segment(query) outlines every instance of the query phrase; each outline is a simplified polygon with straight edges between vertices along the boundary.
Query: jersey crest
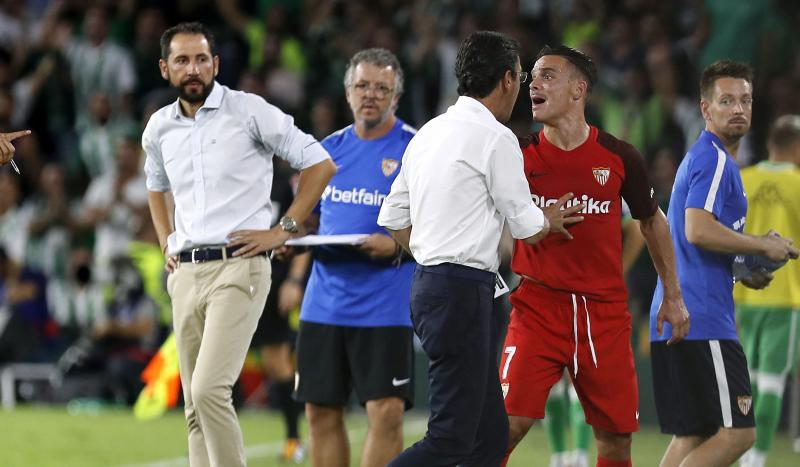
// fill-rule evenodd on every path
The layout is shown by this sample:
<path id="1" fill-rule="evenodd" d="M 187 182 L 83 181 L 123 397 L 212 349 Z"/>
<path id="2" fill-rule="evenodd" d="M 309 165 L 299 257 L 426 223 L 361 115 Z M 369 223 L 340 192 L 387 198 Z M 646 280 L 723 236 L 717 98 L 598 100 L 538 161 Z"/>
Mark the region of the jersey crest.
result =
<path id="1" fill-rule="evenodd" d="M 600 167 L 596 168 L 592 168 L 592 172 L 595 179 L 601 186 L 605 186 L 608 181 L 610 173 L 610 168 L 606 167 Z"/>
<path id="2" fill-rule="evenodd" d="M 737 399 L 738 406 L 742 414 L 746 416 L 749 412 L 752 404 L 752 396 L 738 396 Z"/>
<path id="3" fill-rule="evenodd" d="M 383 174 L 387 177 L 391 176 L 395 172 L 399 166 L 399 161 L 394 159 L 384 158 L 382 161 L 381 167 Z"/>

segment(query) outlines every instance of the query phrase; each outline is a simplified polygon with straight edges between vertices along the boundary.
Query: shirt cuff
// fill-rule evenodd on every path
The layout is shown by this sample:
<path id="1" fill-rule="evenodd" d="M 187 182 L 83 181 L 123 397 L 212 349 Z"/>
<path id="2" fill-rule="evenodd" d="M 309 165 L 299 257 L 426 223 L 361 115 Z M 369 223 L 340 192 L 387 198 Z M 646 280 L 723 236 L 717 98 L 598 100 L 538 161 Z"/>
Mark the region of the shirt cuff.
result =
<path id="1" fill-rule="evenodd" d="M 545 217 L 541 209 L 531 204 L 521 213 L 514 217 L 506 218 L 512 236 L 516 239 L 524 239 L 532 236 L 543 230 Z"/>
<path id="2" fill-rule="evenodd" d="M 308 168 L 327 159 L 331 159 L 329 154 L 319 142 L 315 142 L 305 147 L 302 151 L 302 161 L 303 159 L 302 167 L 298 168 L 301 170 Z"/>
<path id="3" fill-rule="evenodd" d="M 408 209 L 396 208 L 388 206 L 384 204 L 380 211 L 377 222 L 380 226 L 389 230 L 398 231 L 411 226 L 411 221 Z"/>
<path id="4" fill-rule="evenodd" d="M 148 177 L 147 176 L 146 183 L 146 187 L 148 191 L 155 192 L 164 192 L 171 191 L 171 187 L 168 180 L 164 181 Z"/>

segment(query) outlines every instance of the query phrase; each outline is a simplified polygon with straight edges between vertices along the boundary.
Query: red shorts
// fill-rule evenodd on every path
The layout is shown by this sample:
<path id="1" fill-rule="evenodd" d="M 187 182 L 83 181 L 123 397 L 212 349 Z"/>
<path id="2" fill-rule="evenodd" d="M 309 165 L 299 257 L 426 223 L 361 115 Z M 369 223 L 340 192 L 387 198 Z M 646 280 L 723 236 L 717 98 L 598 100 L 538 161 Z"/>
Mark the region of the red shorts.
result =
<path id="1" fill-rule="evenodd" d="M 508 415 L 540 419 L 544 418 L 545 406 L 551 387 L 561 378 L 564 368 L 568 369 L 577 393 L 584 409 L 587 423 L 595 428 L 614 433 L 631 433 L 638 430 L 638 388 L 631 344 L 631 318 L 625 302 L 602 302 L 586 299 L 580 295 L 554 291 L 535 284 L 524 279 L 511 297 L 513 307 L 499 372 Z"/>

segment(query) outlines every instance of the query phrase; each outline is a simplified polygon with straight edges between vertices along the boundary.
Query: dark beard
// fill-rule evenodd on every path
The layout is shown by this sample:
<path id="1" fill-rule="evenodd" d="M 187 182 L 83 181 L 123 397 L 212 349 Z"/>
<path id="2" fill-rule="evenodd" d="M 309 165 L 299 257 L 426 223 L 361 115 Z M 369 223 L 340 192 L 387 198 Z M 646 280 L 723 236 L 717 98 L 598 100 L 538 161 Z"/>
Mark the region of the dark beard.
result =
<path id="1" fill-rule="evenodd" d="M 186 85 L 195 81 L 188 81 L 190 82 L 182 83 L 179 87 L 179 95 L 182 100 L 191 104 L 203 103 L 213 90 L 214 85 L 214 81 L 207 85 L 203 83 L 202 91 L 198 94 L 190 93 L 186 91 Z"/>

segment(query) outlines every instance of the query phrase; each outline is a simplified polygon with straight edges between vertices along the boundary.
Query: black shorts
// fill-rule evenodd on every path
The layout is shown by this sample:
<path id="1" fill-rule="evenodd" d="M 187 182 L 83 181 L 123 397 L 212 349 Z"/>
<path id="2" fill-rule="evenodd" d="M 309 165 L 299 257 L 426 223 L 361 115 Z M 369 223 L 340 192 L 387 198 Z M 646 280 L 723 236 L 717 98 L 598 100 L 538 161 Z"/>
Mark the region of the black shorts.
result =
<path id="1" fill-rule="evenodd" d="M 250 346 L 255 348 L 259 347 L 277 345 L 291 342 L 293 333 L 288 320 L 288 315 L 282 315 L 278 310 L 278 290 L 281 284 L 273 284 L 268 296 L 264 309 L 259 321 Z"/>
<path id="2" fill-rule="evenodd" d="M 662 432 L 679 436 L 710 436 L 716 433 L 720 427 L 733 428 L 755 427 L 754 414 L 752 408 L 752 394 L 746 358 L 739 342 L 734 340 L 693 340 L 681 342 L 667 346 L 665 341 L 651 343 L 651 355 L 653 370 L 653 383 L 657 412 Z"/>
<path id="3" fill-rule="evenodd" d="M 414 376 L 413 333 L 411 328 L 402 326 L 382 327 L 351 327 L 330 325 L 301 321 L 297 343 L 297 356 L 296 397 L 298 401 L 327 406 L 346 406 L 353 388 L 360 403 L 364 406 L 367 401 L 394 397 L 404 399 L 407 410 L 413 406 Z"/>

